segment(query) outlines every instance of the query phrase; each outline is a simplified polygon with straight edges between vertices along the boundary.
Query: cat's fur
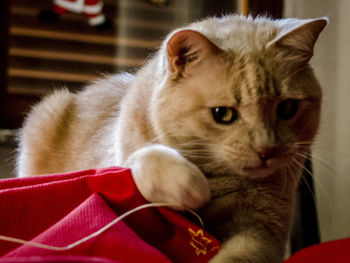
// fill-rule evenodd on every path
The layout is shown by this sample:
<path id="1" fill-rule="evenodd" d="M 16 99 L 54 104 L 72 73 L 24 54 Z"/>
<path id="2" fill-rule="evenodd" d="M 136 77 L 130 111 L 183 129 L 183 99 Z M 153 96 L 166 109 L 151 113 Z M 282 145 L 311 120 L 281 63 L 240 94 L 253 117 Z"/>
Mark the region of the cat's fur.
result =
<path id="1" fill-rule="evenodd" d="M 328 21 L 324 18 L 310 20 L 288 19 L 274 21 L 266 18 L 247 18 L 233 15 L 220 18 L 209 18 L 174 31 L 165 40 L 160 50 L 136 75 L 124 74 L 100 80 L 75 95 L 65 90 L 56 91 L 34 107 L 25 122 L 20 138 L 18 165 L 19 176 L 26 176 L 116 165 L 131 167 L 135 181 L 141 193 L 149 200 L 175 203 L 199 210 L 209 230 L 223 242 L 222 248 L 212 262 L 245 262 L 268 263 L 281 262 L 292 219 L 295 190 L 302 171 L 302 164 L 318 129 L 321 95 L 321 89 L 308 62 L 312 56 L 315 42 Z M 237 110 L 238 114 L 229 124 L 216 123 L 212 115 L 212 109 L 217 107 L 230 107 Z"/>

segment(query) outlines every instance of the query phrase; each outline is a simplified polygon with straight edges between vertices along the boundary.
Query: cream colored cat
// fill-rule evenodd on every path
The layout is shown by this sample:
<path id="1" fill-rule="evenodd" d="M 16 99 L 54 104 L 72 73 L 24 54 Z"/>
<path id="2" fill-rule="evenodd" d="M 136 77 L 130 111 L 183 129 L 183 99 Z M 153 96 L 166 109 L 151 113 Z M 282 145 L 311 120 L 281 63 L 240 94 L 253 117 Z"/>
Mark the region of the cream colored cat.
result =
<path id="1" fill-rule="evenodd" d="M 212 262 L 233 262 L 268 263 L 281 262 L 292 219 L 295 190 L 300 177 L 304 160 L 318 128 L 320 111 L 321 89 L 308 63 L 313 54 L 313 48 L 319 34 L 329 21 L 325 18 L 302 20 L 297 19 L 271 20 L 264 18 L 255 19 L 232 15 L 219 18 L 209 18 L 174 31 L 165 40 L 158 53 L 135 75 L 123 74 L 100 80 L 76 94 L 64 90 L 56 91 L 34 107 L 25 122 L 21 135 L 18 168 L 19 177 L 117 165 L 131 168 L 137 186 L 146 199 L 152 202 L 171 202 L 199 210 L 209 231 L 222 241 L 222 248 Z"/>

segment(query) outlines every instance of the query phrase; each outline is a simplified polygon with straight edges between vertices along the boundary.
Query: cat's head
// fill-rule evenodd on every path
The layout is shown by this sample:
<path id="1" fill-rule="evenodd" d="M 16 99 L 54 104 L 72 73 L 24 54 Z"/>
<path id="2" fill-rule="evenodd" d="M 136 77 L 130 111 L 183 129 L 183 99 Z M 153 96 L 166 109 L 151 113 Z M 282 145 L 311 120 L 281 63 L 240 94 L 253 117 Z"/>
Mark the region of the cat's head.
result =
<path id="1" fill-rule="evenodd" d="M 155 128 L 161 142 L 177 149 L 190 160 L 197 164 L 207 174 L 221 174 L 234 173 L 252 178 L 264 177 L 279 169 L 297 169 L 305 157 L 318 129 L 321 97 L 321 89 L 308 62 L 312 56 L 315 42 L 328 21 L 324 18 L 306 20 L 288 19 L 274 21 L 264 18 L 255 19 L 238 16 L 229 16 L 221 18 L 210 18 L 171 33 L 165 41 L 161 53 L 159 65 L 163 76 L 163 81 L 156 89 L 153 97 L 151 114 Z"/>

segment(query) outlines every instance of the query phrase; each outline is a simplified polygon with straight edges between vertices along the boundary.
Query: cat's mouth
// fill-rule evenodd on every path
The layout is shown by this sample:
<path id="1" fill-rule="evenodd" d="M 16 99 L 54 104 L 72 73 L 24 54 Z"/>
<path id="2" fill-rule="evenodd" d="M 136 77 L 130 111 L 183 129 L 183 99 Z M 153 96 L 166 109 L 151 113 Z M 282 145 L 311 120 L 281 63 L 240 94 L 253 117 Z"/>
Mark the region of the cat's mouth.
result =
<path id="1" fill-rule="evenodd" d="M 242 175 L 252 179 L 263 178 L 264 178 L 272 174 L 277 170 L 278 166 L 274 162 L 272 163 L 262 162 L 258 165 L 254 166 L 246 166 L 241 169 L 242 171 Z"/>
<path id="2" fill-rule="evenodd" d="M 243 167 L 243 171 L 248 172 L 260 170 L 267 169 L 268 167 L 265 163 L 263 164 L 258 166 L 248 167 Z"/>

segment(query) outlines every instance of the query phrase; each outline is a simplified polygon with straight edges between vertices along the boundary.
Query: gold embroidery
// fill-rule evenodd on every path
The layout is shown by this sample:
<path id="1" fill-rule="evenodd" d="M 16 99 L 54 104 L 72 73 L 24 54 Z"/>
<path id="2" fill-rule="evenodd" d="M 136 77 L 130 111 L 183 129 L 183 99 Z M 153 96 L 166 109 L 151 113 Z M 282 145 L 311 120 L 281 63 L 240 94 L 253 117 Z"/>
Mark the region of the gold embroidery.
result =
<path id="1" fill-rule="evenodd" d="M 211 248 L 210 251 L 215 251 L 220 249 L 220 247 L 219 246 L 215 246 Z"/>
<path id="2" fill-rule="evenodd" d="M 195 247 L 196 255 L 198 256 L 201 254 L 206 255 L 207 253 L 207 249 L 208 245 L 212 242 L 211 240 L 204 236 L 203 231 L 202 229 L 199 229 L 196 233 L 193 229 L 189 228 L 188 229 L 188 230 L 191 236 L 190 244 L 194 249 Z"/>

